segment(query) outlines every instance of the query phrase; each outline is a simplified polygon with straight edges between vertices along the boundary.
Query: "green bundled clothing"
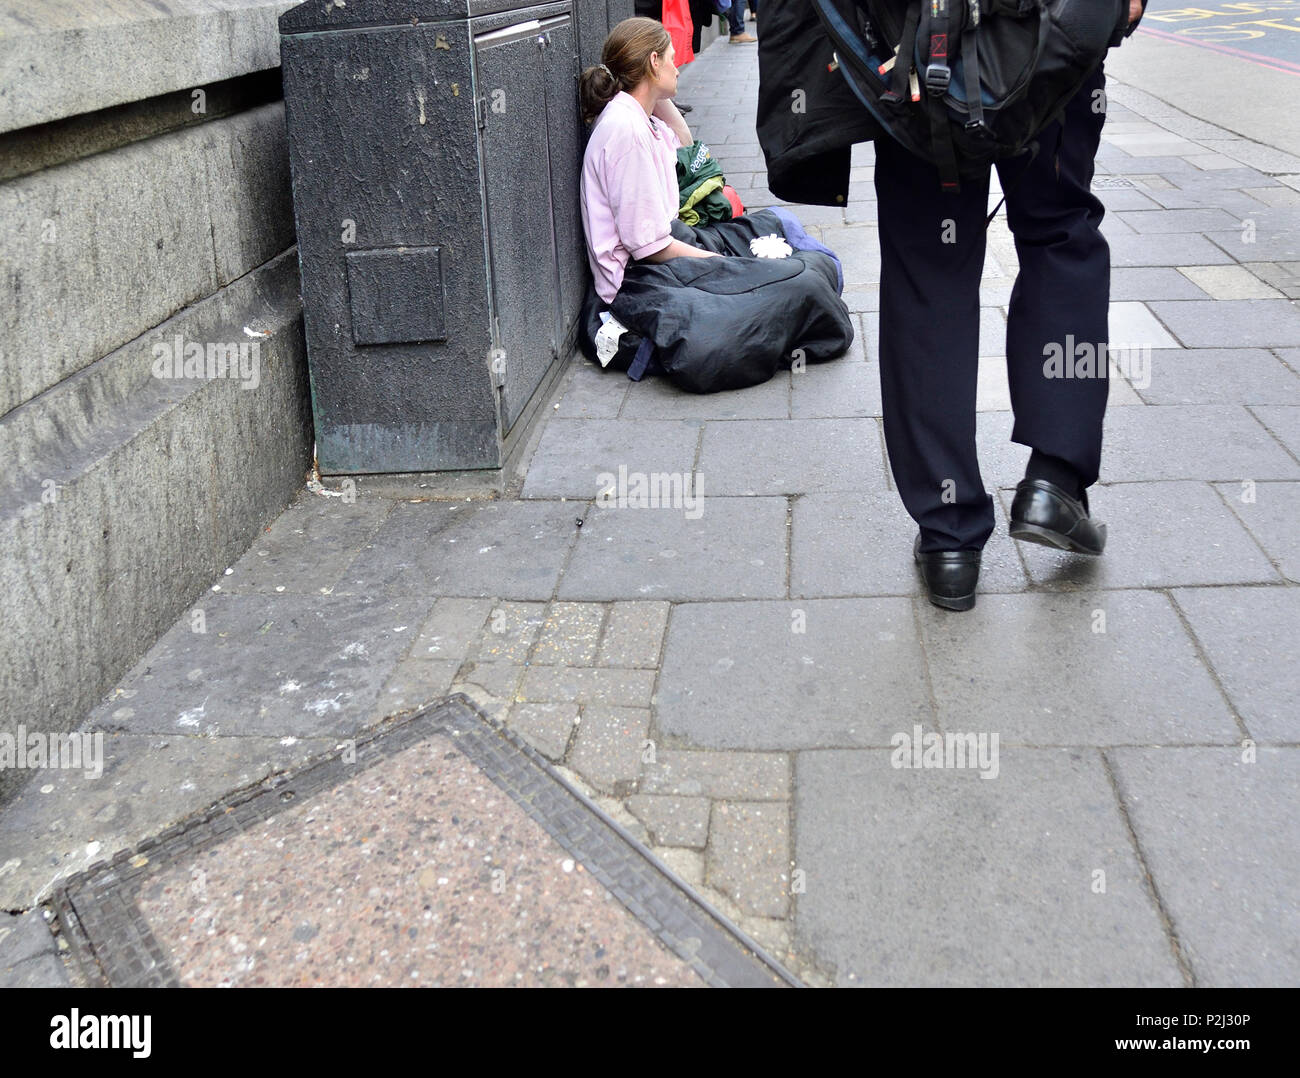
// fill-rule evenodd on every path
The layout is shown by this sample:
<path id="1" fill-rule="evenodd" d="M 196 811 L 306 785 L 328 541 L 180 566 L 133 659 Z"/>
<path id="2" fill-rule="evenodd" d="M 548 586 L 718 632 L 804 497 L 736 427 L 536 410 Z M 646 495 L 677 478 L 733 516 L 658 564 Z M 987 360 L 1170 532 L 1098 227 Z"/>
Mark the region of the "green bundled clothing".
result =
<path id="1" fill-rule="evenodd" d="M 688 147 L 680 147 L 677 151 L 677 170 L 680 203 L 679 218 L 682 222 L 693 227 L 716 221 L 732 220 L 733 214 L 732 205 L 723 190 L 725 180 L 720 166 L 703 141 L 696 140 Z"/>

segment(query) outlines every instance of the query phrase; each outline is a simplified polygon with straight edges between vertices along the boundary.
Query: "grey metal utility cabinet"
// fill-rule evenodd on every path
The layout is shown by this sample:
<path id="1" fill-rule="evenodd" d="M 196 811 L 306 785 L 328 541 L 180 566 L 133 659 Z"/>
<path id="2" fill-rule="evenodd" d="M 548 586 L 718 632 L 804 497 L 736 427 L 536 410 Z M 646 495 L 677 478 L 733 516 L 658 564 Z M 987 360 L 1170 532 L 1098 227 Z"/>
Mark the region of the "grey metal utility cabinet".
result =
<path id="1" fill-rule="evenodd" d="M 324 473 L 402 473 L 503 467 L 519 447 L 530 421 L 574 343 L 586 271 L 578 196 L 582 141 L 578 100 L 579 28 L 597 54 L 618 7 L 631 12 L 631 0 L 572 0 L 543 4 L 492 0 L 310 0 L 280 17 L 282 70 L 318 460 Z"/>

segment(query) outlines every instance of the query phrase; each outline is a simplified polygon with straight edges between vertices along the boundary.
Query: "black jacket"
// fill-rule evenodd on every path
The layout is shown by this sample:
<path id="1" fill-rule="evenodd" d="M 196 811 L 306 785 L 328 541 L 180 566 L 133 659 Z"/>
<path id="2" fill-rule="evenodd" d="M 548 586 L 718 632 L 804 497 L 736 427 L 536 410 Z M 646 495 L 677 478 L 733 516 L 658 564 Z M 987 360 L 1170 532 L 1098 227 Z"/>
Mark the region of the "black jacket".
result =
<path id="1" fill-rule="evenodd" d="M 795 203 L 837 206 L 847 204 L 851 145 L 887 136 L 854 95 L 841 74 L 826 69 L 832 58 L 832 45 L 810 0 L 763 0 L 761 31 L 758 45 L 760 77 L 756 131 L 768 165 L 768 187 L 778 198 Z M 1140 16 L 1122 35 L 1130 35 L 1140 21 Z"/>

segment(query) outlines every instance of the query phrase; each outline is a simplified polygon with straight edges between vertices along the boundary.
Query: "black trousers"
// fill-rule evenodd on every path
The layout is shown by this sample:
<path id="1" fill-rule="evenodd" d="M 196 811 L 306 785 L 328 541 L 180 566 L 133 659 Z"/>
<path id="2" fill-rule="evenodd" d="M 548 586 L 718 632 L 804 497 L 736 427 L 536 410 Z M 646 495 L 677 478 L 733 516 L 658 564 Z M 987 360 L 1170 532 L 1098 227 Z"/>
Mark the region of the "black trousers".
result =
<path id="1" fill-rule="evenodd" d="M 922 550 L 981 549 L 995 526 L 993 499 L 984 489 L 976 453 L 976 397 L 979 327 L 979 285 L 984 257 L 989 178 L 963 179 L 960 194 L 942 194 L 936 169 L 889 139 L 876 141 L 875 182 L 882 261 L 879 344 L 885 437 L 893 475 L 906 509 L 921 528 Z M 1104 347 L 1090 369 L 1083 361 L 1089 344 L 1094 350 L 1108 339 L 1110 251 L 1099 229 L 1105 208 L 1090 190 L 1104 116 L 1104 74 L 1100 67 L 1065 109 L 1062 119 L 1042 132 L 1034 159 L 1012 158 L 997 164 L 1020 267 L 1010 300 L 1006 344 L 1010 396 L 1015 417 L 1012 440 L 1070 462 L 1088 486 L 1097 480 L 1108 386 Z M 1061 377 L 1059 373 L 1087 371 L 1091 377 Z M 1050 364 L 1060 349 L 1062 363 Z"/>

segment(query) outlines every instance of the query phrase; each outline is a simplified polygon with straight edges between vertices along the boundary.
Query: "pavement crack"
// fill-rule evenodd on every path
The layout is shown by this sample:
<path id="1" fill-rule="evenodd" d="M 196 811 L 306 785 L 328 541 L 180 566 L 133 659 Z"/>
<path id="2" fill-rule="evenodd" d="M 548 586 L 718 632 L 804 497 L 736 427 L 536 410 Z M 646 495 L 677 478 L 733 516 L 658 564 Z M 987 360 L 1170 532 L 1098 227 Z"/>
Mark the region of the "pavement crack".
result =
<path id="1" fill-rule="evenodd" d="M 1173 921 L 1149 867 L 1148 862 L 1120 789 L 1117 777 L 1106 748 L 1098 751 L 1119 811 L 1150 895 L 1155 904 L 1174 958 L 1187 988 L 1199 987 L 1194 970 L 1184 949 Z"/>

